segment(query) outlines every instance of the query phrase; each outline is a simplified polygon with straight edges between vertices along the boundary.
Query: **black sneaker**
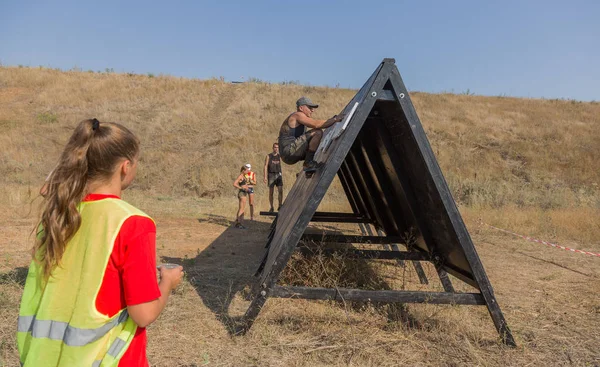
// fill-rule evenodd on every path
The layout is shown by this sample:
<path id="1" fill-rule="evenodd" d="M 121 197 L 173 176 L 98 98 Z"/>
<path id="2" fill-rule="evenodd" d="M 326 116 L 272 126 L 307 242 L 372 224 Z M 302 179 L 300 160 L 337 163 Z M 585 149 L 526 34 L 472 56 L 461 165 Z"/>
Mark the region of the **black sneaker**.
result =
<path id="1" fill-rule="evenodd" d="M 306 172 L 314 172 L 318 169 L 319 165 L 316 161 L 312 160 L 311 161 L 305 162 L 303 166 L 303 171 Z"/>
<path id="2" fill-rule="evenodd" d="M 273 213 L 274 212 L 274 208 L 272 206 L 269 210 L 269 213 Z"/>

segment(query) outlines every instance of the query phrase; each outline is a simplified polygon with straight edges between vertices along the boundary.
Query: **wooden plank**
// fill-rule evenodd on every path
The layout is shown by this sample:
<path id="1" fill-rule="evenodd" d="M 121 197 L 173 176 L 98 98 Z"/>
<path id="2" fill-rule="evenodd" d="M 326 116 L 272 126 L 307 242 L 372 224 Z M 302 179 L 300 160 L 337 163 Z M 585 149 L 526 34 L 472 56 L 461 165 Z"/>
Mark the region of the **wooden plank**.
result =
<path id="1" fill-rule="evenodd" d="M 301 238 L 301 240 L 306 241 L 322 242 L 337 243 L 348 243 L 371 244 L 387 244 L 396 243 L 402 240 L 401 237 L 393 236 L 372 236 L 350 235 L 339 235 L 317 234 L 304 234 Z"/>
<path id="2" fill-rule="evenodd" d="M 351 218 L 358 217 L 361 215 L 356 213 L 338 212 L 321 212 L 317 211 L 313 216 L 313 217 L 317 216 L 318 217 L 347 217 Z"/>
<path id="3" fill-rule="evenodd" d="M 447 273 L 442 266 L 438 265 L 436 265 L 436 269 L 438 273 L 441 283 L 443 287 L 446 292 L 453 292 L 455 291 L 450 279 Z"/>
<path id="4" fill-rule="evenodd" d="M 349 177 L 356 190 L 363 199 L 370 217 L 373 218 L 377 226 L 381 227 L 382 219 L 381 213 L 377 212 L 377 206 L 374 202 L 373 196 L 368 194 L 369 192 L 369 188 L 361 171 L 361 166 L 357 161 L 354 154 L 351 150 L 346 157 L 345 162 L 349 171 Z"/>
<path id="5" fill-rule="evenodd" d="M 363 212 L 362 216 L 366 216 L 367 213 L 359 208 L 357 203 L 357 199 L 355 198 L 353 193 L 351 192 L 343 171 L 341 166 L 337 174 L 341 185 L 347 198 L 353 213 L 357 215 L 361 215 L 359 213 Z"/>
<path id="6" fill-rule="evenodd" d="M 315 223 L 319 222 L 338 223 L 369 223 L 372 221 L 367 218 L 361 217 L 350 218 L 340 217 L 314 217 L 310 219 L 310 222 L 315 222 Z"/>
<path id="7" fill-rule="evenodd" d="M 339 212 L 315 212 L 313 216 L 314 217 L 333 217 L 348 218 L 352 218 L 361 217 L 361 215 L 355 213 Z M 277 212 L 260 211 L 260 215 L 267 216 L 277 216 Z"/>
<path id="8" fill-rule="evenodd" d="M 366 217 L 376 221 L 376 218 L 370 204 L 365 197 L 364 193 L 359 187 L 353 175 L 351 166 L 347 157 L 342 163 L 340 169 L 348 185 L 348 188 L 352 193 L 357 205 L 358 210 L 357 213 L 361 214 Z"/>
<path id="9" fill-rule="evenodd" d="M 403 251 L 368 250 L 350 249 L 335 249 L 323 248 L 316 250 L 306 247 L 298 247 L 304 255 L 313 255 L 320 254 L 329 255 L 338 254 L 345 257 L 354 258 L 373 259 L 402 260 L 425 261 L 429 261 L 431 260 L 428 254 L 424 253 Z"/>
<path id="10" fill-rule="evenodd" d="M 312 222 L 319 222 L 342 223 L 371 223 L 371 220 L 363 216 L 350 213 L 333 213 L 329 214 L 323 213 L 316 213 L 310 220 Z M 277 216 L 277 213 L 264 212 L 260 212 L 260 215 L 267 216 Z"/>
<path id="11" fill-rule="evenodd" d="M 356 301 L 364 301 L 394 303 L 417 303 L 440 304 L 481 305 L 485 305 L 485 301 L 480 293 L 460 293 L 438 292 L 406 291 L 385 290 L 377 291 L 340 288 L 333 289 L 327 288 L 297 287 L 284 286 L 276 286 L 271 291 L 269 296 L 279 298 L 293 298 L 319 300 Z"/>
<path id="12" fill-rule="evenodd" d="M 380 213 L 379 220 L 376 226 L 384 229 L 389 234 L 397 235 L 401 233 L 395 219 L 401 217 L 401 212 L 397 212 L 389 188 L 384 188 L 380 180 L 383 176 L 377 162 L 372 160 L 372 155 L 369 155 L 365 147 L 364 139 L 360 139 L 354 143 L 352 151 L 354 160 L 361 168 L 360 172 L 362 181 L 371 195 L 373 204 L 377 213 Z M 364 127 L 359 137 L 364 136 L 365 132 L 373 128 L 372 124 Z"/>

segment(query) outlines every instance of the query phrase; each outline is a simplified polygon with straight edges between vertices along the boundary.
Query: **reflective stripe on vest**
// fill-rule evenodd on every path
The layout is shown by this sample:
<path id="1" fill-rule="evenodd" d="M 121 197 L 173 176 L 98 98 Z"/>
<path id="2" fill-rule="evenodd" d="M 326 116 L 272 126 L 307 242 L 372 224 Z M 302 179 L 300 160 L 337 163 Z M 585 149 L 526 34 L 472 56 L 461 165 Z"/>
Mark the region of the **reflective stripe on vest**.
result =
<path id="1" fill-rule="evenodd" d="M 46 338 L 54 340 L 62 340 L 66 345 L 73 346 L 83 346 L 93 342 L 99 339 L 116 326 L 127 320 L 128 314 L 125 309 L 119 316 L 108 323 L 96 329 L 84 329 L 71 326 L 65 322 L 49 320 L 38 320 L 33 316 L 19 316 L 18 321 L 18 332 L 31 332 L 33 338 Z M 118 338 L 111 346 L 108 353 L 119 340 Z"/>
<path id="2" fill-rule="evenodd" d="M 117 338 L 108 350 L 107 355 L 112 356 L 110 357 L 116 358 L 123 349 L 127 344 L 127 342 L 119 338 Z M 103 360 L 97 360 L 93 362 L 92 367 L 100 367 Z"/>

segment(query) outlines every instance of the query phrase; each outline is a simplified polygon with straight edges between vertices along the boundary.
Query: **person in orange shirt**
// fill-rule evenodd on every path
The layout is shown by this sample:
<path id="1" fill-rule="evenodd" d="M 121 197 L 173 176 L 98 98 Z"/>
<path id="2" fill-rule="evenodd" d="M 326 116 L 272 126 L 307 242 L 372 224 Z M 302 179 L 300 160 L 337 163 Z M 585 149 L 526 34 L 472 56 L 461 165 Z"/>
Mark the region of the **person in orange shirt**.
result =
<path id="1" fill-rule="evenodd" d="M 238 204 L 239 204 L 234 225 L 235 228 L 246 229 L 246 228 L 243 224 L 246 200 L 248 197 L 250 204 L 251 216 L 251 220 L 254 220 L 253 212 L 254 196 L 254 186 L 256 183 L 256 177 L 255 173 L 251 171 L 251 164 L 246 164 L 240 168 L 240 173 L 233 183 L 233 186 L 238 189 Z"/>
<path id="2" fill-rule="evenodd" d="M 254 222 L 254 187 L 257 183 L 256 178 L 256 174 L 252 171 L 251 170 L 251 165 L 252 164 L 248 163 L 243 166 L 247 169 L 245 176 L 247 180 L 249 188 L 248 193 L 248 199 L 250 211 L 250 220 Z"/>

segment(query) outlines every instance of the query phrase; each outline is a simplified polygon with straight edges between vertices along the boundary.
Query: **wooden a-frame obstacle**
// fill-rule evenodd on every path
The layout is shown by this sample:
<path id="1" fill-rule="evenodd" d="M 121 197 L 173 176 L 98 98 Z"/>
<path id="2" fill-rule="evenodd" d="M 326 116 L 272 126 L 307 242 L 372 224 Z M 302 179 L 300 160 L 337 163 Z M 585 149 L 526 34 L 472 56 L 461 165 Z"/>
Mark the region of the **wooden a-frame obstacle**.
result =
<path id="1" fill-rule="evenodd" d="M 300 174 L 275 219 L 268 238 L 266 255 L 257 273 L 259 280 L 252 292 L 253 299 L 244 317 L 245 329 L 250 328 L 268 297 L 289 298 L 355 300 L 382 302 L 478 305 L 486 305 L 503 342 L 512 346 L 516 345 L 496 300 L 490 283 L 442 174 L 418 117 L 393 59 L 384 59 L 375 71 L 343 111 L 345 120 L 327 129 L 314 159 L 324 163 L 311 179 Z M 434 264 L 445 292 L 339 289 L 281 286 L 277 285 L 278 278 L 301 240 L 322 240 L 304 232 L 310 221 L 319 222 L 365 223 L 376 227 L 378 236 L 363 231 L 363 236 L 334 235 L 326 238 L 326 243 L 388 244 L 384 250 L 350 250 L 355 257 L 373 259 L 391 259 L 412 261 L 422 283 L 428 282 L 419 261 L 428 261 Z M 354 213 L 315 212 L 337 173 Z M 464 293 L 455 291 L 448 274 L 476 288 L 480 292 Z M 398 251 L 397 243 L 406 243 L 402 236 L 411 232 L 413 239 L 405 251 Z"/>

